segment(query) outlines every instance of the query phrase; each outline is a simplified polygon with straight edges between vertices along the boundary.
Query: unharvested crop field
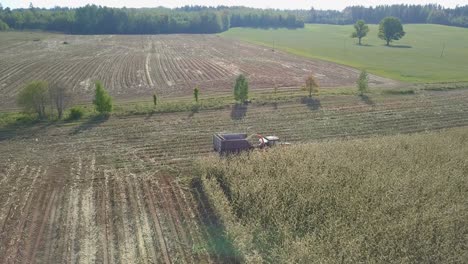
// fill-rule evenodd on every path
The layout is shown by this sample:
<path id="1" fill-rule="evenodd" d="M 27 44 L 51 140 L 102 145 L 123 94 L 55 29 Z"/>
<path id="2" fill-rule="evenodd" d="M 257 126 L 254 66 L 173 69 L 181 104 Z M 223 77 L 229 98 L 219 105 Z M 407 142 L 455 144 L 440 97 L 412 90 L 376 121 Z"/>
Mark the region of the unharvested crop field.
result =
<path id="1" fill-rule="evenodd" d="M 356 96 L 332 95 L 319 97 L 312 100 L 299 98 L 287 103 L 255 105 L 194 113 L 186 112 L 122 117 L 112 116 L 107 120 L 91 119 L 75 123 L 40 124 L 27 128 L 0 127 L 0 263 L 22 262 L 55 263 L 77 262 L 82 263 L 98 262 L 107 263 L 221 263 L 238 261 L 234 245 L 223 236 L 223 225 L 215 215 L 203 189 L 193 174 L 193 160 L 211 154 L 211 133 L 221 131 L 244 131 L 248 133 L 274 134 L 289 142 L 298 143 L 334 138 L 361 137 L 376 135 L 419 132 L 444 128 L 468 126 L 468 91 L 463 89 L 443 92 L 420 91 L 414 95 L 376 95 L 364 99 Z"/>
<path id="2" fill-rule="evenodd" d="M 235 28 L 221 34 L 224 37 L 263 45 L 268 47 L 272 47 L 305 57 L 322 59 L 367 70 L 372 73 L 394 79 L 409 82 L 447 82 L 468 81 L 468 66 L 466 62 L 468 58 L 468 29 L 436 25 L 403 25 L 407 34 L 402 40 L 392 43 L 393 47 L 385 47 L 383 41 L 377 37 L 378 31 L 378 25 L 369 25 L 370 31 L 367 37 L 363 38 L 363 46 L 358 46 L 356 39 L 349 38 L 354 27 L 350 25 L 343 26 L 308 24 L 304 29 L 292 30 L 281 29 L 275 30 L 250 29 L 246 28 Z"/>
<path id="3" fill-rule="evenodd" d="M 468 159 L 468 130 L 464 128 L 444 131 L 439 133 L 426 133 L 344 141 L 334 141 L 301 145 L 248 154 L 230 158 L 211 157 L 200 161 L 199 168 L 204 185 L 230 233 L 249 260 L 260 259 L 268 263 L 463 263 L 467 261 L 468 231 Z"/>
<path id="4" fill-rule="evenodd" d="M 279 87 L 295 87 L 303 85 L 305 77 L 313 73 L 324 87 L 353 86 L 359 73 L 355 69 L 322 61 L 309 60 L 258 46 L 227 39 L 212 35 L 168 35 L 146 36 L 84 36 L 37 33 L 27 33 L 9 32 L 0 34 L 0 91 L 3 95 L 0 101 L 0 108 L 13 107 L 18 90 L 31 80 L 46 80 L 67 85 L 79 99 L 90 101 L 93 93 L 93 81 L 101 80 L 113 96 L 121 100 L 149 99 L 155 91 L 162 97 L 169 97 L 191 95 L 194 87 L 199 86 L 203 95 L 231 91 L 235 78 L 242 73 L 248 76 L 252 89 Z M 370 79 L 373 84 L 394 84 L 389 80 L 375 76 Z"/>

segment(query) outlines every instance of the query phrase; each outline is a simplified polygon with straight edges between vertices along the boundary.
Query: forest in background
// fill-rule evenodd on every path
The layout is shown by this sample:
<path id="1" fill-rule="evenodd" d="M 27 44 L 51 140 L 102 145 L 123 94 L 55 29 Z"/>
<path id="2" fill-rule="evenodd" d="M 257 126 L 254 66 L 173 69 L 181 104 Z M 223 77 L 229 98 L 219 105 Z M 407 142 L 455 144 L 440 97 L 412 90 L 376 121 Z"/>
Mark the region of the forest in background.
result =
<path id="1" fill-rule="evenodd" d="M 55 7 L 50 9 L 36 8 L 31 4 L 29 8 L 23 9 L 17 9 L 3 8 L 0 3 L 0 30 L 38 30 L 55 31 L 72 34 L 158 34 L 181 33 L 219 33 L 235 27 L 270 28 L 303 28 L 305 23 L 332 24 L 352 24 L 361 18 L 368 23 L 379 23 L 384 17 L 391 16 L 400 18 L 403 23 L 428 23 L 464 27 L 468 27 L 468 5 L 462 7 L 448 8 L 433 4 L 425 5 L 385 5 L 373 7 L 354 6 L 346 8 L 342 11 L 328 10 L 283 10 L 220 6 L 216 7 L 194 6 L 187 6 L 173 9 L 161 7 L 153 8 L 111 8 L 92 5 L 76 8 Z"/>
<path id="2" fill-rule="evenodd" d="M 355 23 L 357 20 L 362 19 L 369 23 L 376 24 L 380 22 L 384 17 L 391 16 L 400 18 L 403 23 L 410 24 L 437 24 L 462 27 L 468 27 L 468 5 L 463 6 L 459 6 L 455 8 L 444 8 L 443 6 L 435 4 L 421 5 L 408 5 L 402 4 L 400 5 L 383 5 L 374 7 L 354 6 L 345 8 L 343 11 L 329 10 L 316 10 L 312 8 L 311 10 L 296 10 L 294 14 L 307 23 L 328 24 L 335 24 L 342 25 Z"/>
<path id="3" fill-rule="evenodd" d="M 181 33 L 217 33 L 225 31 L 232 27 L 286 28 L 303 28 L 305 23 L 290 12 L 278 10 L 267 10 L 239 7 L 218 7 L 214 8 L 195 6 L 172 9 L 160 7 L 156 8 L 112 8 L 90 5 L 74 9 L 58 7 L 50 9 L 44 9 L 36 8 L 31 5 L 29 9 L 18 9 L 0 8 L 0 22 L 4 21 L 10 28 L 17 30 L 41 30 L 56 31 L 73 34 L 158 34 Z"/>

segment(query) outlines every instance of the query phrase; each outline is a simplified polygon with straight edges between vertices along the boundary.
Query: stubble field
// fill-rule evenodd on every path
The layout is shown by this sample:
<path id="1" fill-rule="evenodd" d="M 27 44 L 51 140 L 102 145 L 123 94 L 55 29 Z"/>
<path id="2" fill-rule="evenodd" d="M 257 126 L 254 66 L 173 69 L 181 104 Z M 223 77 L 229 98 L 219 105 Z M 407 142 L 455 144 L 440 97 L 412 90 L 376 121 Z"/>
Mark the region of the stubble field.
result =
<path id="1" fill-rule="evenodd" d="M 331 138 L 364 137 L 375 135 L 420 132 L 452 127 L 468 126 L 468 93 L 465 89 L 446 92 L 423 92 L 407 96 L 374 96 L 366 100 L 353 96 L 322 96 L 312 102 L 299 98 L 288 103 L 259 105 L 251 105 L 243 109 L 233 107 L 215 111 L 201 111 L 197 113 L 172 113 L 141 116 L 113 117 L 107 120 L 90 120 L 78 123 L 40 124 L 26 129 L 0 128 L 0 262 L 5 263 L 33 262 L 42 263 L 91 262 L 114 263 L 222 263 L 239 261 L 236 251 L 229 240 L 223 237 L 223 225 L 216 217 L 199 182 L 193 176 L 193 160 L 211 154 L 211 133 L 218 131 L 244 131 L 248 133 L 274 134 L 294 144 Z"/>
<path id="2" fill-rule="evenodd" d="M 72 90 L 78 101 L 88 101 L 92 98 L 94 81 L 101 80 L 113 96 L 120 100 L 136 100 L 144 98 L 148 99 L 155 91 L 162 97 L 173 97 L 191 95 L 193 88 L 199 86 L 203 94 L 223 93 L 231 91 L 235 78 L 242 73 L 247 76 L 253 89 L 280 87 L 295 87 L 302 86 L 307 75 L 314 74 L 323 87 L 353 86 L 359 72 L 352 68 L 318 60 L 309 60 L 266 48 L 212 35 L 168 35 L 146 36 L 118 36 L 110 35 L 84 36 L 20 32 L 0 33 L 0 91 L 3 95 L 0 101 L 0 108 L 15 108 L 15 98 L 18 92 L 30 80 L 46 80 L 52 82 L 58 82 L 67 86 Z M 372 85 L 396 85 L 393 81 L 375 76 L 371 76 Z"/>

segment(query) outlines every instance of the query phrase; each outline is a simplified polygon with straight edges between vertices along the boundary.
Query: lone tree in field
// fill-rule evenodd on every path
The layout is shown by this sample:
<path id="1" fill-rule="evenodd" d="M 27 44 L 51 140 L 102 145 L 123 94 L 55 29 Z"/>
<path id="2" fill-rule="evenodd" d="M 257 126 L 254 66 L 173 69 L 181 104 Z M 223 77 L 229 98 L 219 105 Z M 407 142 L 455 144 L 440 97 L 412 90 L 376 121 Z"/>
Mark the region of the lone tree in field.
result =
<path id="1" fill-rule="evenodd" d="M 153 95 L 153 100 L 154 106 L 157 106 L 157 95 L 155 92 Z"/>
<path id="2" fill-rule="evenodd" d="M 379 28 L 379 32 L 378 37 L 381 39 L 386 41 L 386 45 L 389 46 L 391 42 L 395 40 L 399 40 L 405 36 L 406 32 L 404 32 L 400 19 L 399 19 L 395 17 L 385 17 L 380 23 Z"/>
<path id="3" fill-rule="evenodd" d="M 52 83 L 49 87 L 49 94 L 52 106 L 57 110 L 58 118 L 62 119 L 65 108 L 71 103 L 72 99 L 71 94 L 67 88 L 64 84 L 56 83 Z"/>
<path id="4" fill-rule="evenodd" d="M 48 83 L 44 81 L 34 81 L 27 84 L 19 93 L 17 100 L 17 104 L 21 107 L 27 112 L 33 112 L 37 113 L 39 118 L 42 119 L 46 117 L 46 107 L 50 104 L 48 90 Z"/>
<path id="5" fill-rule="evenodd" d="M 199 100 L 199 88 L 197 87 L 195 87 L 193 91 L 194 99 L 197 104 Z"/>
<path id="6" fill-rule="evenodd" d="M 105 89 L 103 85 L 100 81 L 96 81 L 95 86 L 96 87 L 95 94 L 95 98 L 93 102 L 95 106 L 97 111 L 101 114 L 107 114 L 111 112 L 113 107 L 112 100 L 111 96 L 108 93 Z"/>
<path id="7" fill-rule="evenodd" d="M 361 96 L 368 91 L 368 84 L 369 78 L 368 74 L 366 70 L 363 70 L 360 74 L 360 75 L 357 81 L 357 86 L 359 93 Z"/>
<path id="8" fill-rule="evenodd" d="M 306 89 L 309 93 L 309 97 L 311 98 L 312 97 L 312 93 L 318 93 L 319 84 L 318 82 L 313 75 L 310 75 L 306 80 Z"/>
<path id="9" fill-rule="evenodd" d="M 366 37 L 369 31 L 369 27 L 368 26 L 365 22 L 364 20 L 358 20 L 355 24 L 354 26 L 355 30 L 352 34 L 351 37 L 354 38 L 358 38 L 359 42 L 359 45 L 362 45 L 362 38 Z"/>
<path id="10" fill-rule="evenodd" d="M 248 100 L 248 95 L 249 91 L 248 82 L 244 75 L 243 76 L 242 74 L 237 77 L 236 82 L 234 88 L 234 94 L 235 100 L 244 103 Z"/>

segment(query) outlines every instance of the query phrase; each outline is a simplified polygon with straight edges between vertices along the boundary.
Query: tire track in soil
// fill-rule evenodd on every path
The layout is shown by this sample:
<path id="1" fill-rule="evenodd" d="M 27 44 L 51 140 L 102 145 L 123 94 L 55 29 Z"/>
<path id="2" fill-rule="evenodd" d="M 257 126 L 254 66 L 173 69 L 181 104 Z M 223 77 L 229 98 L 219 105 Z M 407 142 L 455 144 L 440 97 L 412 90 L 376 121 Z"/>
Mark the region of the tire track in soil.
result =
<path id="1" fill-rule="evenodd" d="M 180 196 L 189 216 L 190 222 L 190 229 L 194 229 L 197 234 L 194 244 L 195 249 L 198 249 L 198 247 L 203 247 L 203 250 L 206 250 L 205 243 L 212 247 L 212 240 L 209 235 L 204 228 L 201 228 L 200 225 L 202 222 L 199 212 L 195 213 L 193 209 L 191 209 L 195 207 L 195 204 L 192 199 L 188 199 L 181 186 L 176 181 L 176 187 L 179 191 Z M 209 254 L 203 254 L 207 256 L 206 257 L 208 263 L 216 263 L 220 262 L 219 258 L 214 258 Z M 201 253 L 195 252 L 198 255 L 202 255 Z"/>
<path id="2" fill-rule="evenodd" d="M 64 193 L 64 187 L 62 186 L 58 189 L 58 193 L 52 205 L 52 211 L 50 214 L 50 221 L 48 226 L 48 230 L 47 239 L 44 241 L 42 246 L 45 247 L 44 252 L 44 256 L 43 258 L 45 263 L 54 263 L 53 257 L 53 253 L 56 253 L 54 249 L 57 249 L 58 247 L 57 243 L 60 243 L 54 238 L 59 236 L 57 236 L 57 233 L 60 234 L 57 230 L 61 224 L 59 220 L 61 215 L 60 205 L 59 201 L 62 201 Z M 63 177 L 67 173 L 63 173 L 63 175 L 59 175 L 59 177 Z M 56 235 L 56 236 L 54 237 L 54 230 Z"/>
<path id="3" fill-rule="evenodd" d="M 35 242 L 32 250 L 27 261 L 24 263 L 31 263 L 35 262 L 34 259 L 36 257 L 36 253 L 39 247 L 40 247 L 40 243 L 43 242 L 43 238 L 42 238 L 46 225 L 53 216 L 51 213 L 53 208 L 53 204 L 55 203 L 57 195 L 57 188 L 53 187 L 51 187 L 52 191 L 53 192 L 49 195 L 48 202 L 44 211 L 44 213 L 39 230 L 37 233 L 37 237 L 35 240 Z M 25 252 L 29 252 L 28 250 Z"/>
<path id="4" fill-rule="evenodd" d="M 24 200 L 25 201 L 19 200 L 20 206 L 17 205 L 12 208 L 12 213 L 10 216 L 11 221 L 13 226 L 9 228 L 7 224 L 4 225 L 7 226 L 3 229 L 6 231 L 13 229 L 13 233 L 9 237 L 10 240 L 6 239 L 9 243 L 5 243 L 5 251 L 4 255 L 5 259 L 4 263 L 9 263 L 18 262 L 18 259 L 22 260 L 20 254 L 23 253 L 19 249 L 22 245 L 24 238 L 23 238 L 25 226 L 27 225 L 28 221 L 29 209 L 34 201 L 33 196 L 35 190 L 32 183 L 27 189 L 27 194 Z M 32 169 L 30 173 L 32 174 L 36 173 L 37 177 L 42 173 L 40 168 L 37 170 Z M 20 210 L 18 211 L 18 207 Z"/>
<path id="5" fill-rule="evenodd" d="M 154 84 L 150 74 L 151 69 L 149 64 L 150 64 L 151 53 L 148 53 L 146 57 L 145 68 L 146 76 L 148 83 L 150 86 L 150 88 L 153 88 Z"/>
<path id="6" fill-rule="evenodd" d="M 81 179 L 82 167 L 82 159 L 79 155 L 76 169 L 71 170 L 71 176 L 72 182 L 69 187 L 69 197 L 67 209 L 66 226 L 66 230 L 65 232 L 67 237 L 64 241 L 66 246 L 63 253 L 64 253 L 62 263 L 76 263 L 76 256 L 75 252 L 76 244 L 75 245 L 78 221 L 78 202 L 80 197 L 81 189 L 78 183 Z"/>
<path id="7" fill-rule="evenodd" d="M 171 216 L 167 211 L 166 200 L 162 193 L 161 187 L 156 178 L 154 181 L 150 181 L 152 192 L 156 200 L 156 205 L 160 212 L 159 216 L 164 216 L 158 218 L 163 221 L 164 225 L 167 229 L 163 234 L 165 234 L 166 242 L 168 249 L 171 254 L 171 259 L 175 262 L 187 261 L 187 257 L 180 241 L 180 231 L 176 226 Z M 171 238 L 170 240 L 167 238 Z"/>
<path id="8" fill-rule="evenodd" d="M 145 241 L 142 229 L 142 224 L 141 222 L 142 214 L 138 207 L 136 195 L 134 191 L 134 187 L 132 183 L 127 180 L 130 178 L 135 181 L 135 175 L 130 173 L 126 167 L 125 170 L 125 174 L 124 179 L 122 179 L 124 185 L 126 189 L 128 206 L 129 210 L 129 214 L 133 216 L 134 222 L 132 226 L 135 229 L 133 233 L 137 243 L 133 244 L 137 253 L 137 259 L 144 263 L 148 263 L 149 258 L 147 254 L 146 242 Z"/>
<path id="9" fill-rule="evenodd" d="M 162 232 L 161 222 L 158 216 L 155 204 L 156 199 L 150 189 L 150 182 L 148 179 L 143 185 L 144 192 L 144 196 L 149 207 L 154 225 L 155 226 L 159 244 L 162 252 L 163 263 L 169 264 L 172 263 L 171 261 L 168 247 Z"/>
<path id="10" fill-rule="evenodd" d="M 12 209 L 13 205 L 12 202 L 10 205 L 10 199 L 11 201 L 13 195 L 8 195 L 6 201 L 1 200 L 0 209 L 0 222 L 1 226 L 0 231 L 0 241 L 2 241 L 2 235 L 4 231 L 5 226 Z M 28 165 L 25 165 L 22 169 L 19 176 L 15 177 L 10 177 L 10 176 L 13 171 L 16 172 L 15 167 L 16 169 L 16 163 L 13 163 L 13 164 L 6 172 L 4 177 L 0 183 L 0 190 L 6 189 L 8 182 L 7 180 L 11 179 L 11 181 L 15 182 L 12 184 L 15 189 L 18 183 L 18 182 L 22 177 L 29 167 Z M 1 252 L 1 242 L 0 244 L 0 254 Z M 5 183 L 5 187 L 1 186 Z M 16 190 L 14 189 L 13 189 L 14 192 Z M 6 210 L 7 212 L 5 215 Z M 8 207 L 8 211 L 7 210 Z"/>
<path id="11" fill-rule="evenodd" d="M 118 193 L 117 182 L 115 178 L 116 176 L 112 170 L 109 174 L 111 178 L 109 178 L 109 189 L 110 205 L 110 214 L 112 215 L 109 219 L 110 223 L 109 228 L 109 232 L 108 241 L 111 241 L 112 246 L 108 247 L 110 252 L 110 258 L 114 258 L 118 264 L 122 262 L 122 253 L 126 252 L 122 249 L 123 245 L 122 245 L 124 238 L 122 231 L 120 227 L 123 225 L 119 210 L 118 209 L 118 199 L 119 201 Z"/>
<path id="12" fill-rule="evenodd" d="M 97 243 L 98 232 L 96 222 L 95 195 L 94 184 L 94 180 L 96 173 L 95 162 L 96 164 L 95 154 L 93 153 L 90 158 L 89 165 L 85 166 L 83 186 L 81 194 L 79 197 L 81 206 L 79 212 L 79 222 L 77 227 L 79 232 L 79 262 L 82 263 L 96 263 Z"/>
<path id="13" fill-rule="evenodd" d="M 15 247 L 16 249 L 16 254 L 14 258 L 14 262 L 21 263 L 28 263 L 31 250 L 33 237 L 33 233 L 38 231 L 39 225 L 39 221 L 38 219 L 40 214 L 43 210 L 44 201 L 47 201 L 49 191 L 47 185 L 45 193 L 44 191 L 39 193 L 39 197 L 35 196 L 37 197 L 30 202 L 33 204 L 32 208 L 31 217 L 28 211 L 22 218 L 26 219 L 23 229 L 22 233 L 21 231 L 22 237 L 18 239 L 18 242 Z M 40 184 L 39 187 L 43 187 Z"/>
<path id="14" fill-rule="evenodd" d="M 104 186 L 102 186 L 100 203 L 101 203 L 100 212 L 102 212 L 98 223 L 104 225 L 104 229 L 101 233 L 101 241 L 103 256 L 103 263 L 106 264 L 111 263 L 115 263 L 113 256 L 113 243 L 109 242 L 113 240 L 108 238 L 111 237 L 112 231 L 112 220 L 111 222 L 112 217 L 110 211 L 109 205 L 109 201 L 110 197 L 109 196 L 108 175 L 108 171 L 104 169 L 103 173 L 104 177 Z"/>
<path id="15" fill-rule="evenodd" d="M 198 232 L 198 225 L 192 221 L 193 215 L 187 214 L 191 206 L 181 201 L 181 199 L 174 190 L 174 179 L 171 179 L 167 176 L 161 176 L 163 183 L 163 188 L 167 193 L 169 200 L 174 201 L 179 217 L 182 221 L 180 225 L 186 230 L 188 236 L 189 242 L 188 248 L 196 252 L 191 252 L 191 263 L 200 263 L 202 255 L 197 252 L 196 250 L 196 246 L 200 246 L 202 244 L 198 237 L 194 234 L 192 229 L 196 229 Z M 212 264 L 212 261 L 209 255 L 207 255 L 205 261 Z"/>
<path id="16" fill-rule="evenodd" d="M 164 202 L 164 207 L 165 215 L 168 215 L 169 221 L 174 228 L 175 234 L 177 234 L 177 240 L 175 241 L 178 245 L 183 257 L 184 257 L 186 263 L 194 263 L 194 260 L 192 254 L 189 254 L 192 247 L 187 237 L 185 225 L 183 219 L 181 219 L 180 214 L 181 209 L 177 207 L 177 206 L 167 190 L 171 187 L 167 185 L 165 180 L 166 176 L 161 176 L 157 181 L 158 190 L 161 198 Z"/>
<path id="17" fill-rule="evenodd" d="M 30 207 L 34 200 L 33 197 L 34 188 L 38 179 L 47 172 L 42 170 L 41 166 L 36 169 L 34 168 L 30 170 L 30 175 L 35 175 L 30 185 L 26 189 L 26 193 L 24 201 L 19 200 L 20 205 L 14 206 L 11 210 L 11 214 L 9 214 L 9 218 L 5 219 L 5 223 L 2 229 L 3 229 L 2 233 L 0 237 L 5 243 L 1 245 L 0 249 L 0 253 L 4 250 L 3 256 L 0 255 L 4 259 L 2 263 L 10 263 L 15 262 L 18 254 L 18 249 L 21 242 L 22 237 L 24 228 L 27 220 L 27 216 L 29 212 Z M 5 231 L 9 231 L 10 230 L 14 230 L 9 235 L 7 239 L 3 239 Z M 8 228 L 7 223 L 8 220 L 13 221 L 11 229 Z M 27 167 L 24 168 L 24 173 L 26 173 Z M 20 208 L 19 211 L 16 209 Z"/>
<path id="18" fill-rule="evenodd" d="M 140 220 L 138 231 L 139 231 L 139 235 L 143 241 L 144 245 L 143 245 L 147 252 L 151 256 L 147 257 L 150 263 L 157 263 L 157 255 L 155 250 L 157 243 L 153 238 L 152 234 L 152 230 L 150 227 L 148 213 L 147 215 L 148 210 L 145 207 L 140 182 L 142 181 L 134 174 L 130 174 L 133 176 L 130 178 L 130 182 L 127 178 L 127 184 L 132 185 L 130 189 L 136 195 L 132 196 L 136 199 L 133 201 L 136 205 L 136 210 L 139 213 L 135 213 L 135 215 L 139 215 L 139 222 Z"/>
<path id="19" fill-rule="evenodd" d="M 133 218 L 129 211 L 128 206 L 128 193 L 125 186 L 124 181 L 119 175 L 117 180 L 116 178 L 117 185 L 118 197 L 118 207 L 120 207 L 120 217 L 122 222 L 121 231 L 123 238 L 122 244 L 119 249 L 122 254 L 122 262 L 128 262 L 137 259 L 138 253 L 134 245 L 136 244 L 133 234 L 135 233 L 132 227 L 131 219 Z"/>

